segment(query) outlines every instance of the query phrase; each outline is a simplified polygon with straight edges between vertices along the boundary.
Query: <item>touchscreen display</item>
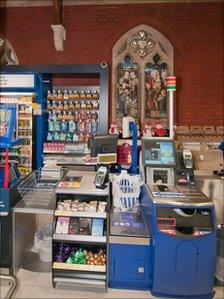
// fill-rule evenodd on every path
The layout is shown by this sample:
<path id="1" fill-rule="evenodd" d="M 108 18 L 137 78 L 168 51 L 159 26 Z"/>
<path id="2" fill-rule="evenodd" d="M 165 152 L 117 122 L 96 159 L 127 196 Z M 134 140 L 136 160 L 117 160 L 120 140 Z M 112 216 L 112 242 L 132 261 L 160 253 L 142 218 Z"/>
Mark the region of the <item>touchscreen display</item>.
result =
<path id="1" fill-rule="evenodd" d="M 146 164 L 157 165 L 174 165 L 175 163 L 175 159 L 174 146 L 172 141 L 162 141 L 152 140 L 149 142 L 147 142 L 145 149 L 145 162 Z"/>

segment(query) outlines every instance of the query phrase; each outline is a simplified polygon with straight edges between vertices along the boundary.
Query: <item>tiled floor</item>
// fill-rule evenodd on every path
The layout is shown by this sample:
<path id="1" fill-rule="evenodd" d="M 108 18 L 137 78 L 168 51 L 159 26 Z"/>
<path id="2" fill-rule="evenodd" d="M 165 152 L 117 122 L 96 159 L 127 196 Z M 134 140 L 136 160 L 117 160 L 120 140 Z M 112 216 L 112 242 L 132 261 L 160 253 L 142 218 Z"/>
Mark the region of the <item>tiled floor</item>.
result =
<path id="1" fill-rule="evenodd" d="M 149 292 L 138 291 L 126 290 L 108 289 L 108 293 L 83 292 L 72 290 L 54 289 L 51 284 L 51 273 L 39 273 L 31 272 L 21 269 L 17 276 L 19 284 L 12 298 L 76 298 L 157 298 L 152 296 Z M 219 299 L 224 298 L 224 291 L 223 287 L 215 287 L 216 293 L 214 298 Z M 2 285 L 0 280 L 0 298 L 4 298 L 4 294 L 6 293 L 8 288 L 6 285 Z"/>

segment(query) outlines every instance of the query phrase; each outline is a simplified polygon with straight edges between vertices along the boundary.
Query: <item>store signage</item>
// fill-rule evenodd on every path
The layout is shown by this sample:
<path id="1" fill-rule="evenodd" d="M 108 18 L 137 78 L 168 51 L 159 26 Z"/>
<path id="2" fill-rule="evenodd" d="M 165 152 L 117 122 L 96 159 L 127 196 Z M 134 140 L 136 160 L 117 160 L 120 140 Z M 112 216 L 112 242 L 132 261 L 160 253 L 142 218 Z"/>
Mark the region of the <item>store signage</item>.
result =
<path id="1" fill-rule="evenodd" d="M 0 77 L 0 87 L 3 88 L 34 88 L 34 74 L 1 74 Z"/>

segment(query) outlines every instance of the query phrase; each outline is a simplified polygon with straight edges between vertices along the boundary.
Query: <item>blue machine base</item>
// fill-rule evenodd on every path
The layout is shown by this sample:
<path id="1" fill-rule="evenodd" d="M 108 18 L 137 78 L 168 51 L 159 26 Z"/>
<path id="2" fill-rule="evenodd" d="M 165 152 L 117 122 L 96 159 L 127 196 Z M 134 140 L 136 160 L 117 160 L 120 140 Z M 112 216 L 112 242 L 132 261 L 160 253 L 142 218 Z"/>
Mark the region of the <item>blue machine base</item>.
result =
<path id="1" fill-rule="evenodd" d="M 197 295 L 178 295 L 166 294 L 150 291 L 153 296 L 157 297 L 172 298 L 187 298 L 191 299 L 189 298 L 200 299 L 208 299 L 213 298 L 213 297 L 215 293 L 215 291 L 213 291 L 213 292 L 209 294 Z"/>
<path id="2" fill-rule="evenodd" d="M 150 270 L 150 246 L 146 245 L 115 244 L 109 244 L 109 287 L 114 288 L 126 289 L 141 290 L 149 290 L 150 284 L 149 272 Z"/>
<path id="3" fill-rule="evenodd" d="M 143 286 L 145 287 L 143 287 L 141 283 L 137 284 L 136 282 L 132 283 L 128 283 L 122 282 L 121 283 L 117 282 L 110 282 L 109 280 L 109 286 L 110 288 L 119 289 L 124 289 L 144 291 L 148 291 L 151 289 L 148 287 Z"/>

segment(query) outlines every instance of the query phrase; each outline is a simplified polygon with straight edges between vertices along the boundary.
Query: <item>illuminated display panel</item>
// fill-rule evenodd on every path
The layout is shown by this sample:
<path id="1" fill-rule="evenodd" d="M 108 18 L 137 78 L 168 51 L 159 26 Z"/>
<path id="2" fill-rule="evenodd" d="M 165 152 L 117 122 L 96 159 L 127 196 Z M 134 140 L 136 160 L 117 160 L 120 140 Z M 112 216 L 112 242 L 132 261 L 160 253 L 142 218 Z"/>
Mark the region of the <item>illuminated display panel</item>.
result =
<path id="1" fill-rule="evenodd" d="M 149 139 L 145 145 L 144 154 L 145 160 L 145 164 L 156 165 L 172 166 L 175 165 L 175 158 L 174 145 L 172 141 L 150 140 L 149 142 Z"/>

